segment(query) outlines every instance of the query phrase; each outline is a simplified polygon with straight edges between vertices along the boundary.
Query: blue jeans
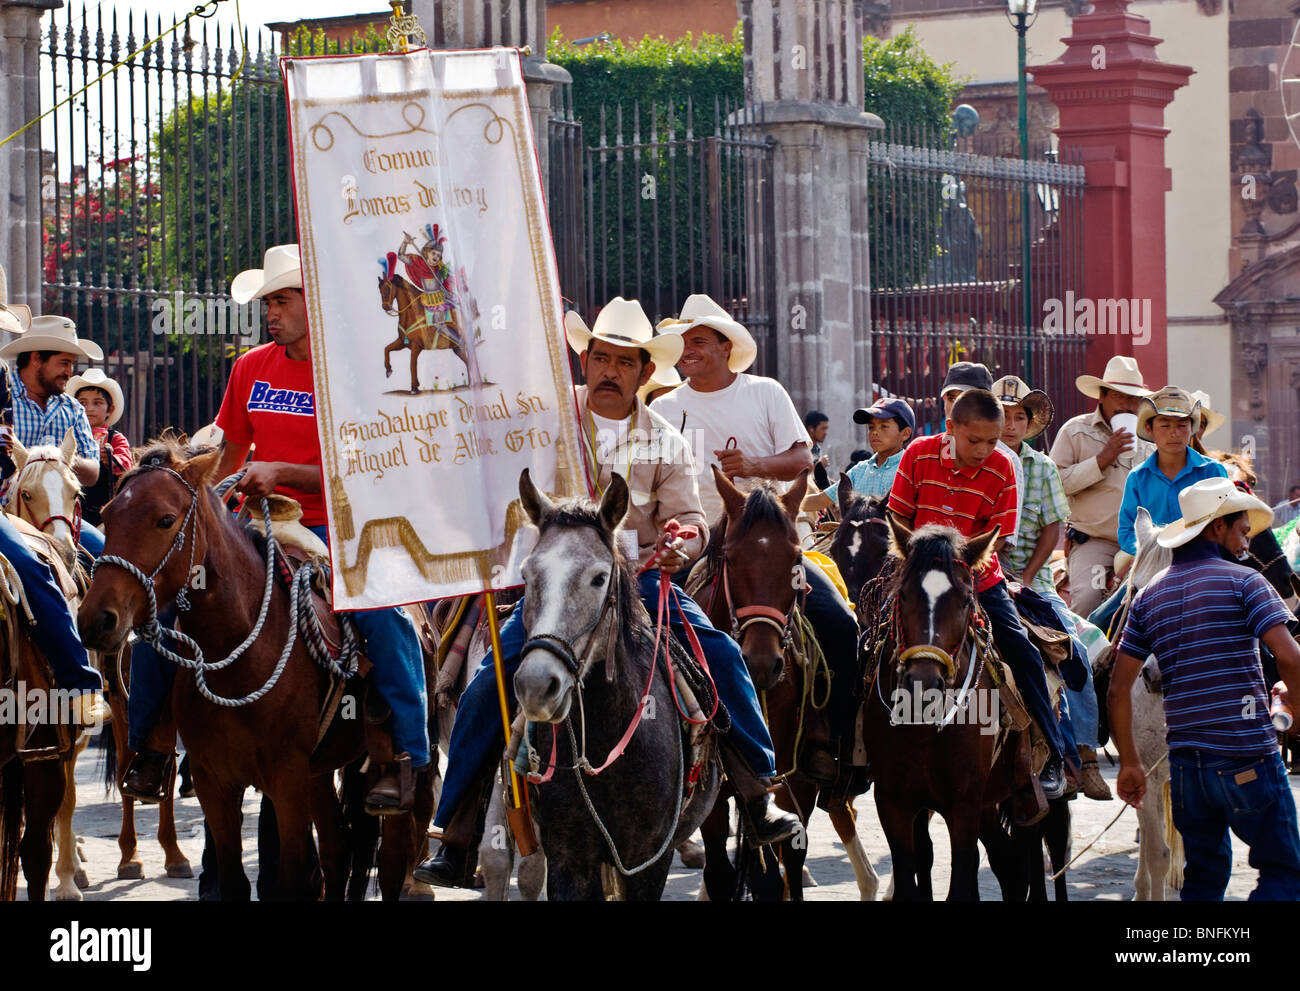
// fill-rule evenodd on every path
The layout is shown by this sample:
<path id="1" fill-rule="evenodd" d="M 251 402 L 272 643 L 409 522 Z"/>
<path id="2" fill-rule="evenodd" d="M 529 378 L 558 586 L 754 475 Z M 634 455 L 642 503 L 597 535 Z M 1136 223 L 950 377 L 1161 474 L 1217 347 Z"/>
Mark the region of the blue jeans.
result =
<path id="1" fill-rule="evenodd" d="M 1066 686 L 1064 690 L 1065 701 L 1062 707 L 1062 722 L 1065 723 L 1067 706 L 1074 740 L 1078 746 L 1094 748 L 1098 745 L 1099 729 L 1099 704 L 1094 685 L 1092 666 L 1089 662 L 1085 667 L 1088 679 L 1082 689 L 1075 691 Z M 1073 629 L 1073 615 L 1054 589 L 1046 590 L 1034 587 L 1051 604 L 1068 631 Z"/>
<path id="2" fill-rule="evenodd" d="M 1286 770 L 1277 750 L 1263 756 L 1239 757 L 1186 749 L 1170 751 L 1172 811 L 1174 825 L 1182 835 L 1186 856 L 1182 901 L 1222 901 L 1230 877 L 1232 857 L 1229 829 L 1249 846 L 1249 864 L 1259 872 L 1257 885 L 1248 898 L 1252 901 L 1300 901 L 1300 834 L 1297 830 L 1297 814 Z"/>
<path id="3" fill-rule="evenodd" d="M 1052 707 L 1045 677 L 1041 655 L 1026 633 L 1004 582 L 999 583 L 978 594 L 979 601 L 990 621 L 994 641 L 1002 658 L 1010 667 L 1018 689 L 1030 712 L 1038 723 L 1046 738 L 1053 758 L 1063 758 L 1071 754 L 1064 741 L 1056 715 Z"/>
<path id="4" fill-rule="evenodd" d="M 427 766 L 430 761 L 430 747 L 427 724 L 427 698 L 421 648 L 413 625 L 402 609 L 390 608 L 352 612 L 352 617 L 366 644 L 366 653 L 372 663 L 375 686 L 392 710 L 393 735 L 396 750 L 408 752 L 415 768 Z M 175 679 L 176 667 L 158 656 L 148 645 L 137 644 L 132 652 L 129 715 L 130 747 L 138 752 L 146 742 L 156 723 L 164 701 Z M 160 612 L 160 623 L 170 626 L 176 616 L 173 608 Z M 328 544 L 327 527 L 308 527 Z"/>
<path id="5" fill-rule="evenodd" d="M 50 569 L 30 548 L 5 515 L 0 512 L 0 552 L 12 563 L 20 578 L 32 609 L 34 620 L 29 629 L 32 640 L 50 664 L 57 687 L 71 691 L 101 691 L 103 678 L 90 664 L 85 647 L 81 641 L 67 601 L 54 579 Z M 102 551 L 103 537 L 91 527 L 83 527 L 83 537 L 98 538 L 98 548 Z"/>
<path id="6" fill-rule="evenodd" d="M 728 635 L 713 628 L 703 611 L 681 588 L 669 603 L 669 624 L 678 641 L 689 648 L 679 616 L 684 613 L 695 630 L 707 660 L 720 699 L 731 715 L 732 727 L 727 737 L 747 764 L 761 778 L 775 775 L 774 750 L 755 690 L 736 642 Z M 494 671 L 493 654 L 490 650 L 461 697 L 449 742 L 448 763 L 434 824 L 445 829 L 475 775 L 496 748 L 504 747 Z M 514 706 L 513 677 L 520 664 L 520 652 L 525 641 L 522 601 L 499 629 L 504 658 L 503 669 L 509 702 Z M 649 572 L 639 577 L 640 596 L 653 617 L 658 613 L 659 573 Z"/>

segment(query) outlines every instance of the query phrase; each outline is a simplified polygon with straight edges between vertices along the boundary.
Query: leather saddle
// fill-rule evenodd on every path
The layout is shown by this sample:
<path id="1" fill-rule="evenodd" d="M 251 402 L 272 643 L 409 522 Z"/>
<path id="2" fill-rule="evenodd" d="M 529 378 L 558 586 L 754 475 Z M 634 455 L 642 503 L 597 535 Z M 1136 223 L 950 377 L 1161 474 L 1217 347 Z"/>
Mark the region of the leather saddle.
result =
<path id="1" fill-rule="evenodd" d="M 9 513 L 8 520 L 19 533 L 32 551 L 49 566 L 56 582 L 67 599 L 71 600 L 83 594 L 88 586 L 88 576 L 71 555 L 67 544 L 40 530 L 31 523 Z"/>

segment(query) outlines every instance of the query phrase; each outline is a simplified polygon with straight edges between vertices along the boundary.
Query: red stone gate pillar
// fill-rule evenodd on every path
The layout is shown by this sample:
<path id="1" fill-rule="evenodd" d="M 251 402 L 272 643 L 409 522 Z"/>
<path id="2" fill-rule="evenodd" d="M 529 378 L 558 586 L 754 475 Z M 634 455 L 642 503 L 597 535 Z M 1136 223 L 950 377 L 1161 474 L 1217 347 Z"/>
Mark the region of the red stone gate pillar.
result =
<path id="1" fill-rule="evenodd" d="M 1100 375 L 1108 358 L 1118 353 L 1137 357 L 1147 383 L 1155 389 L 1167 384 L 1165 193 L 1171 189 L 1171 174 L 1164 159 L 1164 109 L 1194 71 L 1189 67 L 1163 63 L 1154 52 L 1161 40 L 1150 35 L 1150 21 L 1127 10 L 1129 0 L 1095 0 L 1095 12 L 1074 18 L 1065 54 L 1054 62 L 1027 69 L 1059 110 L 1058 134 L 1064 162 L 1081 161 L 1087 173 L 1082 208 L 1084 292 L 1092 300 L 1129 300 L 1130 308 L 1150 302 L 1149 336 L 1144 342 L 1130 330 L 1126 336 L 1094 322 L 1086 353 L 1087 372 Z"/>

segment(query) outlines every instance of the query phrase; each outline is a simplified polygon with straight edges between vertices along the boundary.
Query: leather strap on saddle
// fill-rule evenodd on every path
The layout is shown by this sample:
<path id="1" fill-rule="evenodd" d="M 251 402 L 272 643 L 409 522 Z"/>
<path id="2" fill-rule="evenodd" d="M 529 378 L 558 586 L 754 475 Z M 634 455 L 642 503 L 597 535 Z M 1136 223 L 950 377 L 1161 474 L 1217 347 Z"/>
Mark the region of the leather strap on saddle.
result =
<path id="1" fill-rule="evenodd" d="M 22 536 L 29 547 L 39 558 L 49 566 L 60 589 L 66 598 L 72 599 L 82 594 L 86 585 L 79 584 L 77 573 L 81 569 L 70 565 L 67 557 L 68 545 L 45 533 L 29 522 L 9 513 L 8 520 Z"/>

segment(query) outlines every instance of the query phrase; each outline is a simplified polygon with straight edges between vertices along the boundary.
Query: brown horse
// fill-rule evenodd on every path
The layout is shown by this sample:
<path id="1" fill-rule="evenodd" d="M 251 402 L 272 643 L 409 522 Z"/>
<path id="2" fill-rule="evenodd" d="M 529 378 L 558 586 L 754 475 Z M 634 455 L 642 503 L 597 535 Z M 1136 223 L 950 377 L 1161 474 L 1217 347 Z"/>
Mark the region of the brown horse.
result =
<path id="1" fill-rule="evenodd" d="M 753 682 L 763 698 L 779 771 L 788 770 L 776 804 L 801 816 L 806 832 L 782 844 L 781 859 L 785 867 L 784 887 L 792 900 L 802 900 L 802 872 L 807 853 L 806 829 L 820 786 L 797 772 L 796 756 L 802 737 L 814 721 L 822 720 L 829 686 L 829 672 L 819 676 L 813 662 L 812 684 L 792 645 L 799 570 L 805 567 L 794 522 L 806 490 L 807 472 L 803 473 L 783 496 L 768 484 L 745 495 L 713 467 L 715 482 L 726 512 L 715 528 L 706 557 L 714 581 L 700 593 L 701 604 L 715 628 L 731 631 L 739 643 Z M 736 878 L 726 857 L 727 804 L 720 801 L 702 829 L 706 850 L 705 883 L 711 899 L 725 897 L 736 888 Z M 848 853 L 863 900 L 873 900 L 879 883 L 857 835 L 855 811 L 848 804 L 829 815 Z M 780 879 L 770 870 L 756 886 L 774 893 Z"/>
<path id="2" fill-rule="evenodd" d="M 419 394 L 418 363 L 419 356 L 424 350 L 434 351 L 449 349 L 464 363 L 472 380 L 476 377 L 474 364 L 468 360 L 464 348 L 446 334 L 428 326 L 426 313 L 419 290 L 398 274 L 389 279 L 379 276 L 378 283 L 384 312 L 398 318 L 398 337 L 383 350 L 386 376 L 392 376 L 390 356 L 393 352 L 409 348 L 411 353 L 410 358 L 411 394 Z M 467 338 L 454 310 L 448 326 L 463 342 Z"/>
<path id="3" fill-rule="evenodd" d="M 895 553 L 906 558 L 889 580 L 888 620 L 893 649 L 880 663 L 865 703 L 864 728 L 873 768 L 877 809 L 892 855 L 894 897 L 900 901 L 932 898 L 925 842 L 916 839 L 928 822 L 927 811 L 938 811 L 948 825 L 952 851 L 949 900 L 978 900 L 978 841 L 983 840 L 1005 896 L 1015 897 L 1018 887 L 1016 857 L 998 820 L 998 804 L 1011 796 L 1016 778 L 1016 762 L 1029 763 L 1028 736 L 1013 731 L 1004 739 L 998 734 L 994 687 L 975 642 L 984 621 L 977 608 L 972 574 L 990 559 L 997 529 L 965 541 L 955 529 L 929 525 L 913 533 L 891 517 Z M 993 712 L 991 727 L 979 716 Z"/>
<path id="4" fill-rule="evenodd" d="M 877 576 L 889 553 L 890 542 L 886 508 L 887 500 L 855 492 L 847 475 L 842 474 L 837 492 L 840 521 L 834 531 L 827 553 L 836 565 L 848 589 L 851 601 L 858 602 L 863 587 Z"/>
<path id="5" fill-rule="evenodd" d="M 260 789 L 274 802 L 279 833 L 280 866 L 275 892 L 277 898 L 317 898 L 321 881 L 311 872 L 312 826 L 316 825 L 327 898 L 342 899 L 349 883 L 349 833 L 334 785 L 334 770 L 359 759 L 367 749 L 374 761 L 392 760 L 391 746 L 369 731 L 358 700 L 344 695 L 328 730 L 321 735 L 322 712 L 333 695 L 330 675 L 312 659 L 301 637 L 285 655 L 283 648 L 296 620 L 290 613 L 290 592 L 280 580 L 267 582 L 267 545 L 226 510 L 208 482 L 220 459 L 217 451 L 195 454 L 169 439 L 145 449 L 138 468 L 124 476 L 114 499 L 103 509 L 107 543 L 78 618 L 83 639 L 91 648 L 118 650 L 133 627 L 147 636 L 156 633 L 157 609 L 175 601 L 184 588 L 189 608 L 180 612 L 180 654 L 192 657 L 196 646 L 206 658 L 236 656 L 239 663 L 205 661 L 197 673 L 189 667 L 179 673 L 170 699 L 174 716 L 191 758 L 196 791 L 213 837 L 222 899 L 247 900 L 251 892 L 241 864 L 241 801 L 248 784 Z M 398 897 L 432 812 L 431 776 L 426 771 L 416 782 L 416 813 L 384 817 L 379 869 L 380 890 L 387 901 Z M 202 588 L 186 588 L 193 565 L 201 566 L 208 577 Z M 246 635 L 257 626 L 264 599 L 266 610 L 259 637 Z M 228 702 L 213 705 L 204 690 Z"/>

